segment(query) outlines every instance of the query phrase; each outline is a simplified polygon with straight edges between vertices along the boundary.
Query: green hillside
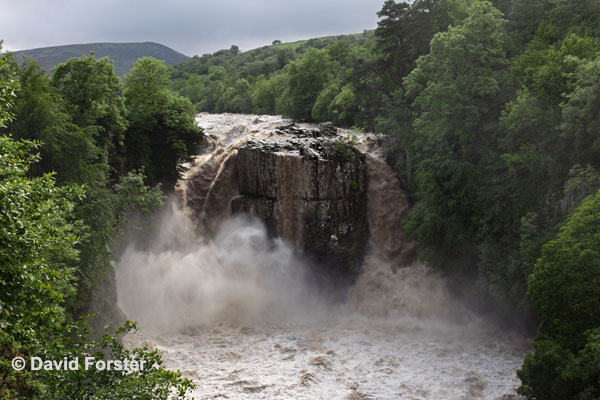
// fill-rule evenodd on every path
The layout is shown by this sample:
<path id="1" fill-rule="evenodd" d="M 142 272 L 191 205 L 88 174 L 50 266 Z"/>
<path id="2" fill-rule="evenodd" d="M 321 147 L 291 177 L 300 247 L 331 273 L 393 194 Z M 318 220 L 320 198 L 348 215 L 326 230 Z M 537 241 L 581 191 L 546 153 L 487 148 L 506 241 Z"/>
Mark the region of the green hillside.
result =
<path id="1" fill-rule="evenodd" d="M 273 45 L 274 48 L 281 49 L 290 48 L 294 50 L 299 47 L 309 47 L 322 48 L 328 45 L 341 40 L 346 40 L 350 42 L 362 42 L 361 39 L 374 31 L 370 30 L 366 30 L 361 33 L 328 36 L 316 38 L 305 40 L 301 40 L 293 42 L 286 42 L 278 44 Z M 251 52 L 252 50 L 248 51 Z"/>
<path id="2" fill-rule="evenodd" d="M 44 69 L 48 72 L 54 67 L 60 63 L 64 62 L 73 57 L 79 57 L 85 55 L 89 55 L 90 51 L 94 51 L 95 56 L 99 58 L 107 56 L 109 59 L 114 60 L 114 64 L 115 72 L 120 76 L 122 76 L 130 71 L 131 67 L 136 60 L 141 57 L 148 56 L 164 61 L 168 65 L 172 65 L 180 63 L 190 58 L 166 46 L 157 43 L 149 42 L 141 43 L 101 43 L 79 44 L 49 47 L 26 50 L 14 52 L 15 59 L 20 60 L 22 55 L 33 59 Z"/>
<path id="3" fill-rule="evenodd" d="M 233 45 L 228 49 L 224 49 L 208 54 L 193 57 L 170 68 L 173 81 L 173 88 L 185 96 L 190 97 L 193 102 L 197 101 L 186 90 L 187 80 L 192 76 L 208 76 L 210 67 L 223 67 L 227 72 L 227 78 L 232 78 L 233 75 L 245 78 L 253 77 L 255 78 L 261 75 L 269 76 L 277 71 L 281 70 L 292 61 L 299 58 L 310 49 L 323 49 L 335 43 L 343 42 L 350 46 L 363 46 L 374 41 L 374 30 L 366 30 L 361 33 L 322 37 L 264 46 L 241 52 L 238 46 Z M 217 111 L 212 109 L 204 109 L 200 107 L 201 111 Z"/>

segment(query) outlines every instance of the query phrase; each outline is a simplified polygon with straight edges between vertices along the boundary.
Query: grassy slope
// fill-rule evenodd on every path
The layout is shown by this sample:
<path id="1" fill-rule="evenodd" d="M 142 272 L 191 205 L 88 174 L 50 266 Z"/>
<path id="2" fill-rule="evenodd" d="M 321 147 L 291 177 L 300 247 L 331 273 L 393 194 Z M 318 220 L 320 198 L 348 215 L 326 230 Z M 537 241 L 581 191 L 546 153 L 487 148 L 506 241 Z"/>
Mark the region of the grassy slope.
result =
<path id="1" fill-rule="evenodd" d="M 286 42 L 276 45 L 271 46 L 278 49 L 283 49 L 290 48 L 294 50 L 297 48 L 302 46 L 310 42 L 321 41 L 335 41 L 345 39 L 352 41 L 359 39 L 365 33 L 356 33 L 354 34 L 338 35 L 321 37 L 293 42 Z"/>
<path id="2" fill-rule="evenodd" d="M 79 44 L 32 49 L 14 52 L 15 59 L 20 60 L 22 55 L 36 60 L 38 64 L 48 72 L 55 66 L 73 57 L 79 57 L 84 55 L 88 55 L 90 51 L 94 51 L 95 56 L 99 58 L 106 56 L 114 61 L 115 72 L 121 76 L 130 71 L 132 64 L 139 58 L 145 56 L 150 56 L 160 60 L 164 60 L 167 65 L 174 65 L 189 59 L 190 58 L 166 46 L 157 43 L 149 42 L 141 43 L 105 43 Z"/>

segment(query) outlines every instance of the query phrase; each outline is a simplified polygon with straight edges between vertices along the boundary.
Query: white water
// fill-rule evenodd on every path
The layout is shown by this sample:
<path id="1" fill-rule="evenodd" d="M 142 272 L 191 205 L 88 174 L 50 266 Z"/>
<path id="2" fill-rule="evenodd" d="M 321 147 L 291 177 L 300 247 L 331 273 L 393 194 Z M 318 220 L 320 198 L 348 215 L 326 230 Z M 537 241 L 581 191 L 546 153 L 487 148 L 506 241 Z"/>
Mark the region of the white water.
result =
<path id="1" fill-rule="evenodd" d="M 260 222 L 249 218 L 228 218 L 226 207 L 208 207 L 210 200 L 204 202 L 202 223 L 211 228 L 198 233 L 187 209 L 174 206 L 158 218 L 159 233 L 151 242 L 150 250 L 143 251 L 130 244 L 116 267 L 120 303 L 129 318 L 140 321 L 141 332 L 124 338 L 129 346 L 150 345 L 161 350 L 166 367 L 180 370 L 197 385 L 192 397 L 199 399 L 487 399 L 512 398 L 519 383 L 515 373 L 530 345 L 528 340 L 495 330 L 452 299 L 442 278 L 422 265 L 401 266 L 408 247 L 398 235 L 397 225 L 406 213 L 391 171 L 381 160 L 381 154 L 370 135 L 359 142 L 361 150 L 369 152 L 369 218 L 372 234 L 369 254 L 363 266 L 364 271 L 345 304 L 330 304 L 315 291 L 306 268 L 285 243 L 269 240 Z M 211 193 L 218 191 L 224 163 L 249 138 L 273 138 L 272 130 L 283 121 L 277 117 L 203 114 L 198 119 L 215 145 L 213 152 L 198 157 L 188 175 L 188 179 L 203 177 Z M 187 183 L 183 181 L 179 189 L 187 199 Z M 395 207 L 390 207 L 390 198 L 396 198 Z"/>

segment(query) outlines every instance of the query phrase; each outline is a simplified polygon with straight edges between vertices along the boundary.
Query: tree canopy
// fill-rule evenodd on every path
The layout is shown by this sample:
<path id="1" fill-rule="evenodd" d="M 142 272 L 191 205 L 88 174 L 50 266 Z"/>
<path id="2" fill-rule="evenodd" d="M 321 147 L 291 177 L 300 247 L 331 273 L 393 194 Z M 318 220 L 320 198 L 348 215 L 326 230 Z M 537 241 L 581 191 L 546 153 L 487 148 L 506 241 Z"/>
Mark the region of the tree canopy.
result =
<path id="1" fill-rule="evenodd" d="M 128 322 L 113 335 L 107 331 L 100 342 L 90 340 L 84 315 L 88 312 L 98 311 L 101 323 L 96 328 L 112 322 L 119 323 L 122 318 L 117 306 L 110 250 L 108 246 L 125 220 L 126 212 L 134 206 L 144 213 L 154 209 L 163 201 L 159 189 L 145 186 L 143 174 L 134 171 L 119 177 L 119 182 L 111 186 L 106 161 L 114 148 L 104 147 L 103 138 L 93 134 L 98 118 L 89 118 L 93 105 L 86 112 L 66 100 L 34 63 L 27 62 L 19 69 L 6 55 L 0 55 L 0 82 L 1 128 L 15 128 L 19 136 L 28 139 L 16 140 L 4 131 L 0 137 L 0 274 L 0 347 L 4 356 L 0 359 L 0 399 L 35 398 L 79 398 L 83 395 L 99 399 L 113 400 L 138 396 L 149 399 L 167 399 L 173 396 L 184 397 L 192 382 L 160 366 L 161 360 L 158 352 L 145 349 L 124 350 L 118 336 L 136 327 Z M 10 361 L 15 357 L 53 359 L 90 356 L 102 358 L 111 353 L 116 357 L 137 358 L 157 367 L 137 372 L 82 370 L 34 371 L 14 369 Z M 63 87 L 83 85 L 90 95 L 88 105 L 95 103 L 101 92 L 87 87 L 97 85 L 95 81 L 80 76 L 84 82 L 71 82 Z M 93 61 L 84 57 L 83 63 L 70 62 L 74 76 Z M 69 149 L 73 149 L 73 161 L 79 160 L 75 168 L 63 159 Z M 80 143 L 95 151 L 77 155 Z M 40 152 L 49 160 L 35 168 L 31 167 L 40 160 Z M 103 304 L 91 298 L 101 290 Z M 78 99 L 80 89 L 73 89 L 73 95 Z M 88 169 L 95 169 L 97 173 L 89 176 Z"/>
<path id="2" fill-rule="evenodd" d="M 124 95 L 128 113 L 129 126 L 125 138 L 125 143 L 129 168 L 143 168 L 150 182 L 154 184 L 162 183 L 166 187 L 172 187 L 182 172 L 182 163 L 197 151 L 202 138 L 202 132 L 195 123 L 192 105 L 188 99 L 171 93 L 168 88 L 169 80 L 169 71 L 163 62 L 145 56 L 135 63 L 130 74 L 125 75 Z"/>

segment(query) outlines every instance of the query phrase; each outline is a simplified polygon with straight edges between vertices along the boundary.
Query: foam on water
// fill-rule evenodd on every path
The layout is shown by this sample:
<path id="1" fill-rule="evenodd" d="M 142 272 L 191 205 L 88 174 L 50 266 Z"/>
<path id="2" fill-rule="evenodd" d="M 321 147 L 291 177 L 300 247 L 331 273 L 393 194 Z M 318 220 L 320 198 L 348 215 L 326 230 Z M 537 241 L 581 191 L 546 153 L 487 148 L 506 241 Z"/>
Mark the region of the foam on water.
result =
<path id="1" fill-rule="evenodd" d="M 408 208 L 393 172 L 385 163 L 375 135 L 366 135 L 358 139 L 358 147 L 367 154 L 369 180 L 368 211 L 371 240 L 361 276 L 344 304 L 331 304 L 314 287 L 308 268 L 285 242 L 269 238 L 261 222 L 246 216 L 231 218 L 216 199 L 231 195 L 231 188 L 224 188 L 227 176 L 225 165 L 249 138 L 271 138 L 276 126 L 285 123 L 280 117 L 200 114 L 198 121 L 208 134 L 213 149 L 197 158 L 178 189 L 185 202 L 174 202 L 156 220 L 156 233 L 145 247 L 139 247 L 132 241 L 116 266 L 120 304 L 130 319 L 138 320 L 142 330 L 125 338 L 127 346 L 147 345 L 161 349 L 166 367 L 180 370 L 197 384 L 193 396 L 199 399 L 227 398 L 238 399 L 502 399 L 516 398 L 515 389 L 519 383 L 515 373 L 531 344 L 528 339 L 498 331 L 454 300 L 440 275 L 418 263 L 406 264 L 412 247 L 402 239 L 398 225 L 405 219 Z M 199 222 L 185 206 L 193 197 L 205 213 Z M 189 193 L 193 181 L 195 193 Z"/>

